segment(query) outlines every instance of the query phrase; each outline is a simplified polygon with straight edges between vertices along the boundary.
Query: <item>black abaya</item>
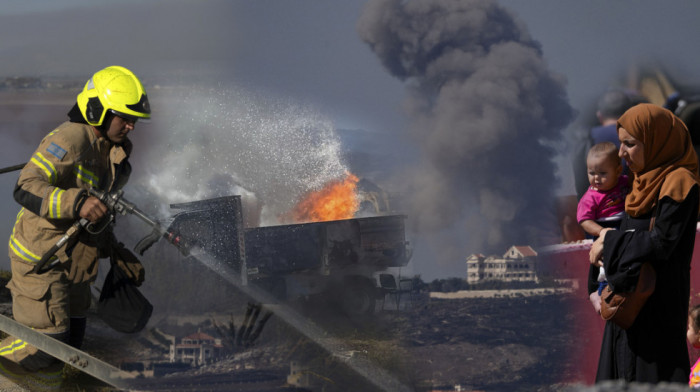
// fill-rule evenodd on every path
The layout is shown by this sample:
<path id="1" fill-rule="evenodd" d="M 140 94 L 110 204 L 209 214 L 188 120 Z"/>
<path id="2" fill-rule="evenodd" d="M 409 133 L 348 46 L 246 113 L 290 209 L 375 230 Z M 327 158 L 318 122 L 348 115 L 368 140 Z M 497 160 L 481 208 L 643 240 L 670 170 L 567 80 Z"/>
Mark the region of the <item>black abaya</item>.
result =
<path id="1" fill-rule="evenodd" d="M 632 291 L 638 278 L 641 265 L 650 261 L 657 274 L 656 288 L 631 327 L 627 331 L 608 321 L 605 327 L 596 380 L 623 379 L 630 381 L 656 383 L 663 381 L 687 383 L 690 371 L 686 340 L 687 320 L 690 286 L 690 266 L 695 241 L 699 198 L 698 186 L 694 186 L 683 201 L 679 203 L 666 196 L 659 201 L 653 230 L 649 231 L 651 213 L 637 218 L 625 217 L 619 230 L 606 232 L 603 250 L 603 259 L 607 279 L 614 291 Z"/>

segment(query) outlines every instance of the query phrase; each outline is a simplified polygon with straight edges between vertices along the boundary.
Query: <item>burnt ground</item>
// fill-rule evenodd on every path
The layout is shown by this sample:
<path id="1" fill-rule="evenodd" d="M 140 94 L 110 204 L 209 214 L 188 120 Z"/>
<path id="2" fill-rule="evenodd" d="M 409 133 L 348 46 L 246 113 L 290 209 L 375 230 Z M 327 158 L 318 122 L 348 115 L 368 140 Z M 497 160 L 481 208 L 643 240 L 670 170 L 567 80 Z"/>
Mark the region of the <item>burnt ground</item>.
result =
<path id="1" fill-rule="evenodd" d="M 410 312 L 397 314 L 391 321 L 390 326 L 400 332 L 400 342 L 409 359 L 409 365 L 416 375 L 416 384 L 420 386 L 438 386 L 459 384 L 470 389 L 499 391 L 508 390 L 547 390 L 561 382 L 568 358 L 566 348 L 568 343 L 566 318 L 560 316 L 566 308 L 566 302 L 556 295 L 534 297 L 448 300 L 424 300 Z"/>
<path id="2" fill-rule="evenodd" d="M 411 305 L 398 311 L 389 309 L 396 305 L 387 301 L 384 308 L 371 317 L 360 318 L 322 311 L 320 305 L 307 308 L 305 313 L 323 327 L 352 347 L 355 355 L 362 355 L 397 378 L 402 383 L 417 391 L 452 388 L 459 384 L 463 390 L 496 391 L 547 391 L 562 390 L 565 381 L 575 377 L 570 351 L 574 340 L 569 336 L 569 324 L 578 316 L 571 313 L 571 297 L 556 295 L 502 298 L 457 299 L 432 299 L 424 292 L 414 298 Z M 136 384 L 140 390 L 201 391 L 274 391 L 307 390 L 317 391 L 376 390 L 375 386 L 326 355 L 323 351 L 273 316 L 254 345 L 250 347 L 236 347 L 223 361 L 160 378 L 142 379 Z M 112 364 L 142 361 L 165 361 L 167 349 L 154 343 L 152 332 L 156 328 L 166 333 L 177 328 L 160 323 L 136 335 L 125 335 L 112 331 L 98 319 L 92 318 L 83 350 Z M 67 368 L 66 390 L 95 391 L 109 391 L 113 389 L 90 377 Z M 294 388 L 286 384 L 290 361 L 301 362 L 312 375 L 312 384 L 307 388 Z M 205 322 L 200 325 L 191 324 L 181 331 L 196 328 L 217 336 L 210 323 Z"/>
<path id="3" fill-rule="evenodd" d="M 568 335 L 572 315 L 568 315 L 572 298 L 553 295 L 525 297 L 438 300 L 422 295 L 409 310 L 397 312 L 383 312 L 380 316 L 383 337 L 392 337 L 386 341 L 396 342 L 396 355 L 402 358 L 398 366 L 400 377 L 418 390 L 459 385 L 465 390 L 499 391 L 512 390 L 542 391 L 557 390 L 562 386 L 562 381 L 571 379 L 570 352 L 572 341 Z"/>

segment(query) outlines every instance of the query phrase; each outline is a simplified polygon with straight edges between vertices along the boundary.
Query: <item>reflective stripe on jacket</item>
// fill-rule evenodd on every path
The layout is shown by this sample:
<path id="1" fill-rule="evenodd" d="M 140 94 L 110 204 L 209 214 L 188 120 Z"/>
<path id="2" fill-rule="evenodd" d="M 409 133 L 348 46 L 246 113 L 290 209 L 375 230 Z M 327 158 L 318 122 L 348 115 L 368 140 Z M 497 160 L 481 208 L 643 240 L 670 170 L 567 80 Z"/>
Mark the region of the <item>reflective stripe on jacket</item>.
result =
<path id="1" fill-rule="evenodd" d="M 77 204 L 84 196 L 85 191 L 93 187 L 103 190 L 111 190 L 123 186 L 130 172 L 130 167 L 127 160 L 131 145 L 128 140 L 122 145 L 111 145 L 108 139 L 102 137 L 98 138 L 91 125 L 65 122 L 45 137 L 21 172 L 14 193 L 15 200 L 23 206 L 18 215 L 9 242 L 9 254 L 26 262 L 32 263 L 38 261 L 60 238 L 78 217 Z M 61 260 L 66 261 L 65 248 L 56 253 Z"/>

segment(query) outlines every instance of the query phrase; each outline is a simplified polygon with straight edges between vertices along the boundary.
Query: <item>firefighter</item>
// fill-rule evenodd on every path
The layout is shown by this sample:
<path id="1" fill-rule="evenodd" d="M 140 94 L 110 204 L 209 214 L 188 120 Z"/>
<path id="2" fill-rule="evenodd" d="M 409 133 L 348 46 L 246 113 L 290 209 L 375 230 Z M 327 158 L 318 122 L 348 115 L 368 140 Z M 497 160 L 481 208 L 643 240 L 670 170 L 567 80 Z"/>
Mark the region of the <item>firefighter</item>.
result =
<path id="1" fill-rule="evenodd" d="M 45 136 L 21 172 L 14 190 L 14 198 L 21 206 L 9 242 L 12 276 L 7 286 L 11 291 L 13 300 L 13 313 L 15 320 L 38 331 L 79 348 L 82 342 L 86 326 L 86 314 L 91 302 L 90 286 L 97 274 L 98 258 L 108 256 L 117 245 L 109 228 L 98 234 L 92 234 L 82 230 L 79 236 L 70 241 L 52 257 L 60 262 L 45 273 L 33 273 L 34 265 L 65 233 L 76 220 L 84 218 L 97 224 L 107 213 L 107 206 L 86 192 L 92 187 L 104 191 L 114 191 L 124 186 L 132 169 L 127 159 L 133 146 L 126 135 L 135 128 L 137 120 L 150 118 L 150 108 L 146 93 L 139 79 L 129 70 L 120 66 L 111 66 L 97 72 L 88 80 L 68 115 L 69 119 Z M 30 372 L 34 372 L 57 363 L 53 358 L 20 340 L 9 336 L 0 343 L 0 356 Z M 0 370 L 8 370 L 7 361 L 0 363 Z"/>

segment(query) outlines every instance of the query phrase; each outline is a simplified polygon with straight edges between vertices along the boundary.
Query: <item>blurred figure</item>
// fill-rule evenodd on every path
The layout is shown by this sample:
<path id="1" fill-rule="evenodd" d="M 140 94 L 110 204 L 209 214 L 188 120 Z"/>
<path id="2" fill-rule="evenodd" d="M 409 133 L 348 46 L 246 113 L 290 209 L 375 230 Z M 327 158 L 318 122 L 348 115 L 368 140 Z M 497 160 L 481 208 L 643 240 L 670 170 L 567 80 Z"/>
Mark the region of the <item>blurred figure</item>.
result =
<path id="1" fill-rule="evenodd" d="M 587 152 L 593 145 L 603 142 L 612 142 L 618 149 L 620 145 L 618 138 L 616 124 L 618 119 L 626 110 L 639 103 L 645 102 L 645 99 L 632 91 L 617 89 L 610 89 L 602 95 L 598 101 L 596 115 L 599 124 L 590 130 L 586 142 L 582 145 L 577 147 L 574 158 L 574 172 L 576 191 L 579 198 L 586 192 L 589 186 L 586 169 L 582 164 L 586 159 Z M 623 158 L 623 174 L 628 174 L 627 165 Z"/>
<path id="2" fill-rule="evenodd" d="M 627 109 L 646 100 L 634 91 L 621 89 L 609 89 L 598 99 L 596 115 L 598 124 L 588 131 L 582 141 L 573 147 L 573 151 L 571 156 L 575 191 L 576 195 L 565 198 L 560 198 L 557 205 L 557 218 L 561 228 L 563 242 L 569 242 L 583 240 L 586 234 L 581 228 L 576 219 L 576 210 L 578 201 L 589 188 L 590 184 L 588 178 L 587 168 L 585 164 L 588 152 L 593 145 L 602 142 L 612 142 L 618 149 L 620 144 L 617 136 L 616 121 Z M 628 174 L 627 167 L 623 160 L 623 174 Z"/>

